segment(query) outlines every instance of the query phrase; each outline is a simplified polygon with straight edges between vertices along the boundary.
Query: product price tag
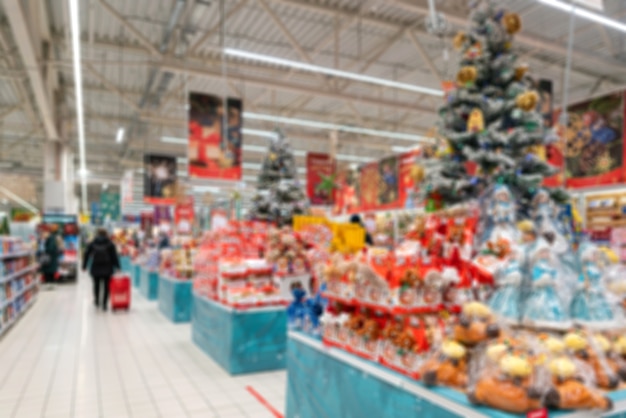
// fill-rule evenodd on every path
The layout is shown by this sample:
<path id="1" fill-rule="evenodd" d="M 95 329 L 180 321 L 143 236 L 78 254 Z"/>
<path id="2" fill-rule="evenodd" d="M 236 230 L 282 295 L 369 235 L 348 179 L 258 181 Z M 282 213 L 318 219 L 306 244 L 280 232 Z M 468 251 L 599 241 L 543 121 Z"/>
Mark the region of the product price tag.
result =
<path id="1" fill-rule="evenodd" d="M 546 408 L 542 408 L 537 410 L 531 411 L 526 414 L 527 418 L 548 418 L 548 412 Z"/>

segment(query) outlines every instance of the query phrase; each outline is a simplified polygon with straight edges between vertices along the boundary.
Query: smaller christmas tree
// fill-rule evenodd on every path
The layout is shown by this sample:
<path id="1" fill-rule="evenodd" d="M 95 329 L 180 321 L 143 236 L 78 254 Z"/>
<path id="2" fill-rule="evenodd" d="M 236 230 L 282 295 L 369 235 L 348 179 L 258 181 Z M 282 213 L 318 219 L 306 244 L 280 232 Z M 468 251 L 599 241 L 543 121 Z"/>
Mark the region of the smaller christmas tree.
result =
<path id="1" fill-rule="evenodd" d="M 279 225 L 290 224 L 294 215 L 307 213 L 309 204 L 305 194 L 297 178 L 297 172 L 295 158 L 289 142 L 280 130 L 276 129 L 276 135 L 270 142 L 268 152 L 262 164 L 257 183 L 257 193 L 252 200 L 253 205 L 250 212 L 250 219 L 275 222 Z"/>

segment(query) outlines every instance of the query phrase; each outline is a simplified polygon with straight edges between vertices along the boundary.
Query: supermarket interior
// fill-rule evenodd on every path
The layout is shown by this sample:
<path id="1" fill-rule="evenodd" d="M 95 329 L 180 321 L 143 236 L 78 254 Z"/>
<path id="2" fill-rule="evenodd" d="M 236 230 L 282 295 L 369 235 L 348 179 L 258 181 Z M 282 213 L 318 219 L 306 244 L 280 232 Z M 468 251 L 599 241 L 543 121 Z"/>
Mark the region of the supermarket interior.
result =
<path id="1" fill-rule="evenodd" d="M 405 418 L 626 417 L 626 0 L 0 0 L 0 418 L 35 417 Z"/>

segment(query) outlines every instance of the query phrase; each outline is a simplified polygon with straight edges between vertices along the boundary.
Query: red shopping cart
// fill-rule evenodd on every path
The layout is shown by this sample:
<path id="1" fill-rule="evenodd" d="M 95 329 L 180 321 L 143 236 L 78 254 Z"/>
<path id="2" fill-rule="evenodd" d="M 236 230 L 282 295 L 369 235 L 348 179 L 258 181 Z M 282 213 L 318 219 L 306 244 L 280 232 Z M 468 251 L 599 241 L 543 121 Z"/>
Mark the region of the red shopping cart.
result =
<path id="1" fill-rule="evenodd" d="M 131 286 L 130 277 L 126 275 L 114 275 L 110 282 L 110 295 L 111 309 L 114 311 L 118 309 L 123 309 L 127 310 L 130 308 L 131 296 Z"/>

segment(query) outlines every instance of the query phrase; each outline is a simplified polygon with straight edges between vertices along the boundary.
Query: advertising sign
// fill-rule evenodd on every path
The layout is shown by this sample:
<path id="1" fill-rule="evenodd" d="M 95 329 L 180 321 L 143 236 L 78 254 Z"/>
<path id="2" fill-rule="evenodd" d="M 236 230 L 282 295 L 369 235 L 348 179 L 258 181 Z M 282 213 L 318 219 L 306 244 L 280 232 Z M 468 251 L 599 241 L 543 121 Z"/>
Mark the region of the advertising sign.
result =
<path id="1" fill-rule="evenodd" d="M 242 100 L 231 98 L 224 99 L 218 96 L 195 93 L 190 93 L 189 98 L 188 126 L 189 132 L 188 152 L 189 166 L 189 176 L 194 178 L 230 180 L 241 180 L 242 174 L 241 158 L 242 138 Z"/>
<path id="2" fill-rule="evenodd" d="M 177 166 L 176 157 L 170 156 L 150 154 L 144 155 L 144 202 L 154 204 L 175 204 L 175 194 L 177 178 Z"/>
<path id="3" fill-rule="evenodd" d="M 330 155 L 321 153 L 307 153 L 306 159 L 307 175 L 307 192 L 311 205 L 328 205 L 332 203 L 333 191 L 321 186 L 324 179 L 331 180 L 335 170 L 335 163 Z"/>

